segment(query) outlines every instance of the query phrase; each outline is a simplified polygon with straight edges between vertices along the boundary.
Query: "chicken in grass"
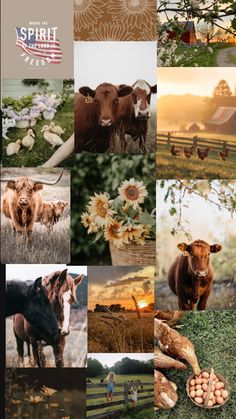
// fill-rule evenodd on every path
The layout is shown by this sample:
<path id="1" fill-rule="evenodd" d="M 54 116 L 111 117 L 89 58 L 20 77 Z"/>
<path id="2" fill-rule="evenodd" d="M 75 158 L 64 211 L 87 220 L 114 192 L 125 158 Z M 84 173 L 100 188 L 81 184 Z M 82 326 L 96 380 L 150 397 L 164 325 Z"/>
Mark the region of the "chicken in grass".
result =
<path id="1" fill-rule="evenodd" d="M 223 151 L 219 151 L 218 153 L 219 157 L 222 161 L 226 161 L 226 160 L 229 156 L 229 148 L 227 148 Z"/>
<path id="2" fill-rule="evenodd" d="M 180 156 L 182 154 L 182 150 L 175 147 L 175 145 L 172 145 L 170 151 L 173 156 Z"/>
<path id="3" fill-rule="evenodd" d="M 177 369 L 182 370 L 187 368 L 185 364 L 177 360 L 172 358 L 169 356 L 164 354 L 160 349 L 161 348 L 156 347 L 154 351 L 154 368 L 160 369 L 164 368 L 165 369 L 170 369 L 174 368 Z"/>
<path id="4" fill-rule="evenodd" d="M 191 148 L 184 147 L 183 152 L 184 150 L 184 154 L 186 158 L 191 158 L 192 154 L 193 156 L 194 146 L 189 147 Z"/>
<path id="5" fill-rule="evenodd" d="M 183 311 L 165 310 L 156 310 L 154 314 L 154 317 L 164 321 L 171 327 L 177 324 L 183 317 L 185 313 Z"/>
<path id="6" fill-rule="evenodd" d="M 169 327 L 167 324 L 160 320 L 155 318 L 154 321 L 154 332 L 155 336 L 159 341 L 160 346 L 161 350 L 169 355 L 177 358 L 186 360 L 191 366 L 195 375 L 199 375 L 201 370 L 195 353 L 194 346 L 190 340 L 184 336 L 183 336 L 177 331 Z"/>
<path id="7" fill-rule="evenodd" d="M 165 376 L 160 372 L 156 370 L 155 369 L 154 376 L 154 406 L 159 409 L 170 409 L 174 407 L 178 399 L 177 391 L 177 387 L 175 383 L 172 382 L 167 380 Z"/>
<path id="8" fill-rule="evenodd" d="M 197 154 L 199 159 L 203 161 L 204 159 L 208 157 L 209 152 L 211 148 L 209 147 L 207 147 L 203 150 L 202 150 L 199 148 L 197 148 Z"/>

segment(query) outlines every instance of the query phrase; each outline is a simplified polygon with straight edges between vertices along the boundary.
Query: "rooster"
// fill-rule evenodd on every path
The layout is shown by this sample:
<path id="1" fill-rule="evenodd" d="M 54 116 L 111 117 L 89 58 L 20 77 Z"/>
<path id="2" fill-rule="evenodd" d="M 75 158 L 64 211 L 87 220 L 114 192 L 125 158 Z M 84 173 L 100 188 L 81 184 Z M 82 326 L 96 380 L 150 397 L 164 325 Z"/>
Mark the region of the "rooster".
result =
<path id="1" fill-rule="evenodd" d="M 222 161 L 225 161 L 229 156 L 229 148 L 227 148 L 223 151 L 219 151 L 218 153 L 219 157 Z"/>
<path id="2" fill-rule="evenodd" d="M 170 151 L 173 156 L 180 156 L 182 153 L 181 149 L 177 149 L 174 144 L 173 146 L 172 144 Z"/>
<path id="3" fill-rule="evenodd" d="M 189 147 L 191 148 L 184 147 L 184 154 L 186 158 L 190 158 L 193 154 L 194 148 L 194 146 Z"/>
<path id="4" fill-rule="evenodd" d="M 202 160 L 203 160 L 208 157 L 209 151 L 210 151 L 210 147 L 206 147 L 205 150 L 200 150 L 202 149 L 197 148 L 197 154 L 199 159 Z"/>

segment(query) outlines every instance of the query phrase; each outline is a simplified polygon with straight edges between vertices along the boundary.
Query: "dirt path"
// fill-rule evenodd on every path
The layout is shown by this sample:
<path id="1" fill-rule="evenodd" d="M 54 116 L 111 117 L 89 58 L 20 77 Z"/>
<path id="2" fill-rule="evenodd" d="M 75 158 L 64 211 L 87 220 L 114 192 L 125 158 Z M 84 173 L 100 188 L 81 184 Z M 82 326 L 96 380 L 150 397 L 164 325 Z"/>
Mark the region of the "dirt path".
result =
<path id="1" fill-rule="evenodd" d="M 219 51 L 217 55 L 217 66 L 220 67 L 235 67 L 236 65 L 236 63 L 232 63 L 230 60 L 229 56 L 232 55 L 235 59 L 236 61 L 236 47 L 232 47 L 228 48 L 224 48 Z"/>

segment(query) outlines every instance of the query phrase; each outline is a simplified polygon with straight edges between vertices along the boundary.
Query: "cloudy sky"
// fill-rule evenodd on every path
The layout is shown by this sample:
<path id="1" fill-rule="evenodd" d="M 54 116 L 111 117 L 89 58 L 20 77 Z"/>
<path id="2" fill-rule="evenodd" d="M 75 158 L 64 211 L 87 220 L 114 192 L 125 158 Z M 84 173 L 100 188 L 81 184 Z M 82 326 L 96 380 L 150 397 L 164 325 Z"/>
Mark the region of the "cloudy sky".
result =
<path id="1" fill-rule="evenodd" d="M 95 89 L 100 83 L 107 82 L 117 84 L 125 83 L 131 85 L 138 79 L 145 79 L 151 85 L 156 84 L 156 42 L 144 42 L 140 41 L 136 42 L 80 42 L 74 42 L 74 57 L 75 55 L 74 65 L 75 91 L 78 91 L 78 88 L 85 85 Z M 155 102 L 155 96 L 152 101 Z"/>
<path id="2" fill-rule="evenodd" d="M 33 280 L 41 276 L 45 276 L 49 274 L 58 270 L 62 271 L 68 267 L 68 272 L 78 274 L 82 273 L 87 275 L 87 266 L 69 266 L 62 264 L 27 264 L 23 265 L 19 264 L 13 264 L 11 265 L 6 265 L 6 279 L 9 280 L 15 279 L 23 281 L 29 280 Z"/>
<path id="3" fill-rule="evenodd" d="M 93 353 L 89 353 L 87 358 L 91 358 L 96 359 L 104 366 L 112 367 L 115 363 L 122 360 L 122 358 L 127 357 L 131 359 L 133 359 L 143 361 L 147 361 L 153 359 L 153 353 L 149 354 L 145 353 L 141 354 L 135 353 L 115 354 L 114 353 L 110 354 L 109 353 L 103 354 Z"/>
<path id="4" fill-rule="evenodd" d="M 186 93 L 203 96 L 212 96 L 213 89 L 217 85 L 219 81 L 223 79 L 227 81 L 233 93 L 236 87 L 235 68 L 219 68 L 215 67 L 209 68 L 205 67 L 205 68 L 172 67 L 166 68 L 158 68 L 157 72 L 158 88 L 158 97 L 170 94 L 175 95 L 182 95 Z"/>
<path id="5" fill-rule="evenodd" d="M 121 304 L 127 308 L 130 308 L 134 309 L 132 298 L 132 294 L 134 294 L 138 301 L 140 303 L 148 305 L 149 303 L 153 302 L 153 297 L 154 271 L 153 267 L 88 267 L 89 287 L 89 300 L 88 305 L 89 309 L 93 309 L 97 303 L 108 305 L 117 303 Z"/>

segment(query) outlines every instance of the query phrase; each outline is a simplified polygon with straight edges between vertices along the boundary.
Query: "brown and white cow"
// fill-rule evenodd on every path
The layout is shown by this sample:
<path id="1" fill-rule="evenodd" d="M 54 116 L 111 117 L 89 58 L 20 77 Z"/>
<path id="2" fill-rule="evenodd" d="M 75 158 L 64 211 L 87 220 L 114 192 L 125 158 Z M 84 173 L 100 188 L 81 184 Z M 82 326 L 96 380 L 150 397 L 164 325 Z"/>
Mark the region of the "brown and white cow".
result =
<path id="1" fill-rule="evenodd" d="M 109 83 L 102 83 L 94 90 L 86 86 L 80 88 L 78 93 L 75 94 L 75 152 L 78 153 L 83 151 L 98 152 L 104 152 L 108 150 L 114 134 L 114 128 L 117 118 L 119 107 L 119 98 L 127 95 L 132 92 L 132 87 L 125 85 L 121 85 L 117 87 Z"/>
<path id="2" fill-rule="evenodd" d="M 2 200 L 2 212 L 6 217 L 11 219 L 13 230 L 20 234 L 27 232 L 28 240 L 32 241 L 32 230 L 38 214 L 41 210 L 43 205 L 43 200 L 40 192 L 43 188 L 43 185 L 53 185 L 59 182 L 63 174 L 63 170 L 59 177 L 54 181 L 50 181 L 38 179 L 33 179 L 26 177 L 22 177 L 14 179 L 12 178 L 2 178 L 1 181 L 7 183 Z"/>
<path id="3" fill-rule="evenodd" d="M 148 121 L 151 116 L 151 111 L 150 107 L 151 101 L 151 95 L 156 94 L 157 90 L 157 85 L 152 86 L 144 80 L 138 80 L 132 85 L 133 91 L 128 96 L 119 99 L 120 105 L 119 104 L 118 123 L 118 130 L 121 140 L 121 145 L 122 151 L 126 151 L 128 141 L 127 136 L 131 136 L 134 141 L 139 140 L 139 147 L 141 152 L 147 151 L 146 144 L 146 140 L 148 125 Z"/>
<path id="4" fill-rule="evenodd" d="M 197 310 L 203 310 L 206 308 L 206 304 L 212 288 L 214 274 L 210 258 L 210 254 L 219 252 L 223 247 L 219 244 L 210 245 L 204 241 L 200 240 L 196 240 L 190 244 L 181 243 L 177 246 L 183 253 L 177 257 L 171 266 L 168 275 L 169 286 L 173 293 L 177 295 L 179 308 L 181 310 L 193 310 L 196 303 L 197 303 Z"/>
<path id="5" fill-rule="evenodd" d="M 68 201 L 58 200 L 54 201 L 43 201 L 43 206 L 42 204 L 41 210 L 37 217 L 36 222 L 40 222 L 46 226 L 49 232 L 52 230 L 53 225 L 57 223 L 59 220 L 65 208 L 69 203 Z"/>

